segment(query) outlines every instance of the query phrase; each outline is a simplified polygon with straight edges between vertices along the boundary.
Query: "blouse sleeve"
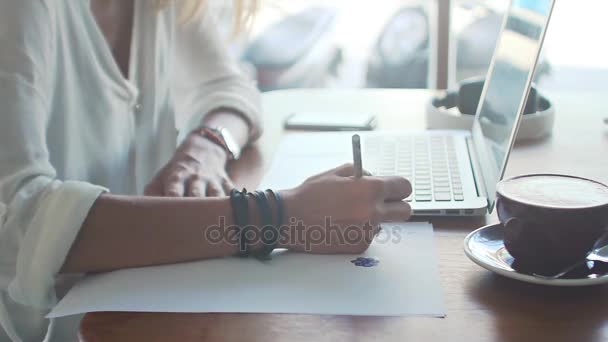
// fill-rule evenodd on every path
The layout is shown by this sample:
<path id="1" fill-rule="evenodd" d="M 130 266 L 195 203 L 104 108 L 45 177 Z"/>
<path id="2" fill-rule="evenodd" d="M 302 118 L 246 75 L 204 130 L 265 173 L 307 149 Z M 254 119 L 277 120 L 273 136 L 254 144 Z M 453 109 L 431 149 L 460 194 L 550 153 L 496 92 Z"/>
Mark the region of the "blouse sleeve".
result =
<path id="1" fill-rule="evenodd" d="M 54 27 L 50 13 L 45 1 L 21 0 L 17 1 L 0 1 L 0 115 L 0 259 L 2 263 L 0 270 L 0 291 L 8 291 L 10 298 L 20 304 L 43 309 L 51 307 L 56 301 L 55 280 L 89 210 L 98 197 L 106 189 L 86 183 L 60 180 L 50 162 L 46 136 L 52 78 Z"/>
<path id="2" fill-rule="evenodd" d="M 181 125 L 180 130 L 181 135 L 199 126 L 204 115 L 216 109 L 227 108 L 235 110 L 246 119 L 250 127 L 250 140 L 257 139 L 262 133 L 260 95 L 253 81 L 249 80 L 239 68 L 235 60 L 228 54 L 226 44 L 220 38 L 215 18 L 209 13 L 198 18 L 185 22 L 176 21 L 175 26 L 175 50 L 173 67 L 176 103 L 179 115 L 185 124 Z"/>

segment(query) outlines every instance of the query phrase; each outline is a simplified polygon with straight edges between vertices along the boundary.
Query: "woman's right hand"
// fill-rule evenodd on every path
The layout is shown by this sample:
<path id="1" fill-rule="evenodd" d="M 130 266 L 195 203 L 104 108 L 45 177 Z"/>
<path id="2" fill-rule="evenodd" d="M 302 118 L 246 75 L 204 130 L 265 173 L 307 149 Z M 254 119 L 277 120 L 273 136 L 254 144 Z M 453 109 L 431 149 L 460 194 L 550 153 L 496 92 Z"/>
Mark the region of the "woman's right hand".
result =
<path id="1" fill-rule="evenodd" d="M 296 188 L 281 192 L 285 205 L 286 229 L 281 246 L 295 251 L 319 254 L 359 254 L 367 250 L 373 239 L 379 231 L 381 222 L 392 222 L 407 221 L 411 215 L 411 209 L 408 203 L 402 200 L 411 194 L 412 189 L 409 181 L 401 177 L 375 177 L 366 173 L 366 177 L 354 178 L 354 168 L 352 164 L 346 164 L 342 166 L 310 178 Z"/>

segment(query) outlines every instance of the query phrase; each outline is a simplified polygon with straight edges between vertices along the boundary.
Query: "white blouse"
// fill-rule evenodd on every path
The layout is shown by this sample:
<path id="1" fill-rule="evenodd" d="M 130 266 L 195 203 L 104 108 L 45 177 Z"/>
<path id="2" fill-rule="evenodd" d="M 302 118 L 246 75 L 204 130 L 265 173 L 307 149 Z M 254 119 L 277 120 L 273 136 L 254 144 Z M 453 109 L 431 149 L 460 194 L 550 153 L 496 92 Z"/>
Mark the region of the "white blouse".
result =
<path id="1" fill-rule="evenodd" d="M 209 15 L 184 24 L 179 21 L 179 10 L 172 5 L 159 13 L 154 6 L 156 1 L 136 0 L 129 78 L 123 77 L 91 12 L 89 0 L 0 0 L 0 325 L 0 340 L 39 341 L 44 339 L 50 322 L 43 317 L 60 297 L 58 286 L 66 277 L 57 275 L 89 210 L 100 194 L 105 191 L 121 194 L 140 194 L 156 172 L 170 159 L 180 138 L 198 125 L 205 114 L 217 108 L 230 108 L 241 112 L 251 125 L 253 138 L 259 134 L 259 95 L 252 83 L 243 78 L 236 65 L 227 55 L 213 20 Z M 60 334 L 59 328 L 52 328 L 48 334 Z"/>

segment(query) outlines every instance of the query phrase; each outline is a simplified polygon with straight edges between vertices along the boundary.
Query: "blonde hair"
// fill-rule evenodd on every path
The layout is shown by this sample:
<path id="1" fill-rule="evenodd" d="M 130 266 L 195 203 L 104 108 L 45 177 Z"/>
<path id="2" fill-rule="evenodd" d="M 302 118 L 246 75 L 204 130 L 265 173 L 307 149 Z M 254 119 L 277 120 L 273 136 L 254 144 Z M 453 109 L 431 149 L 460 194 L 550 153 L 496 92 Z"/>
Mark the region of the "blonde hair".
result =
<path id="1" fill-rule="evenodd" d="M 258 9 L 259 1 L 257 0 L 233 0 L 233 33 L 238 33 L 251 26 L 254 16 Z M 158 9 L 161 9 L 172 2 L 178 2 L 181 8 L 180 18 L 184 21 L 189 21 L 201 14 L 208 6 L 211 0 L 157 0 Z"/>

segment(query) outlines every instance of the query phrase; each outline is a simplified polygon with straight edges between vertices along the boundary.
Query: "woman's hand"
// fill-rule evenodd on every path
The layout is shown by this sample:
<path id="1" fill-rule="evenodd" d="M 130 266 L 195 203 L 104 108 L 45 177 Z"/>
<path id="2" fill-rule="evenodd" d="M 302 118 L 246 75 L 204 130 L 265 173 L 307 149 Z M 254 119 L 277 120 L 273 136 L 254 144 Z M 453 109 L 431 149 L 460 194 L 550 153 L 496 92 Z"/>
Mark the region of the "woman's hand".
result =
<path id="1" fill-rule="evenodd" d="M 144 190 L 145 196 L 184 197 L 214 197 L 226 195 L 234 187 L 226 171 L 226 165 L 228 158 L 227 153 L 224 149 L 198 133 L 192 132 L 180 146 L 173 157 L 157 174 Z"/>
<path id="2" fill-rule="evenodd" d="M 287 222 L 287 229 L 282 237 L 288 239 L 281 242 L 281 246 L 297 251 L 322 254 L 358 254 L 366 251 L 379 229 L 379 223 L 384 222 L 407 221 L 411 215 L 411 209 L 408 203 L 403 201 L 412 191 L 410 182 L 403 177 L 374 177 L 367 174 L 362 178 L 355 178 L 353 165 L 347 164 L 310 178 L 297 188 L 281 192 L 284 198 Z"/>

